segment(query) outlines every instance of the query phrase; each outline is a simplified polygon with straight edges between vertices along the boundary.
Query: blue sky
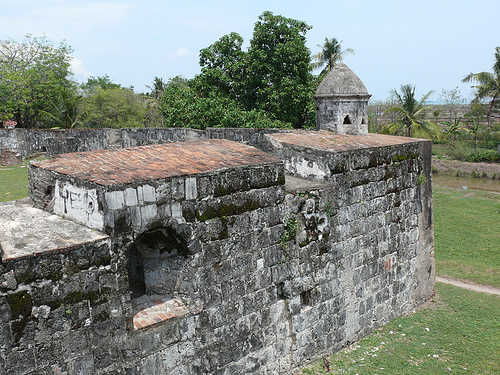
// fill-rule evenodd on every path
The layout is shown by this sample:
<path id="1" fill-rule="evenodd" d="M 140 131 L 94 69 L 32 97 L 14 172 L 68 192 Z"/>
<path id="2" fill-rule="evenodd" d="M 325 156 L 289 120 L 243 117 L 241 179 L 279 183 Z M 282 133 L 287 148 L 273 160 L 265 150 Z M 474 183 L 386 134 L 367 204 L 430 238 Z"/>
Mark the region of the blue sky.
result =
<path id="1" fill-rule="evenodd" d="M 109 75 L 114 82 L 127 86 L 133 85 L 138 92 L 146 91 L 155 76 L 166 79 L 179 75 L 190 78 L 199 73 L 198 52 L 230 32 L 238 32 L 248 45 L 257 17 L 265 11 L 304 21 L 313 27 L 307 34 L 307 44 L 312 53 L 318 53 L 318 45 L 327 37 L 342 40 L 342 48 L 353 48 L 356 54 L 345 57 L 345 62 L 363 81 L 375 100 L 387 99 L 391 90 L 407 83 L 416 85 L 418 97 L 431 90 L 436 91 L 430 100 L 437 100 L 442 90 L 451 90 L 458 86 L 464 99 L 472 97 L 469 85 L 461 83 L 461 79 L 470 72 L 491 71 L 495 46 L 500 46 L 500 1 L 496 0 L 398 0 L 265 0 L 212 0 L 207 2 L 191 0 L 99 0 L 64 1 L 60 0 L 0 0 L 0 39 L 12 38 L 20 41 L 27 32 L 37 37 L 44 35 L 57 44 L 63 40 L 74 49 L 74 70 L 79 81 L 86 81 L 86 77 Z"/>

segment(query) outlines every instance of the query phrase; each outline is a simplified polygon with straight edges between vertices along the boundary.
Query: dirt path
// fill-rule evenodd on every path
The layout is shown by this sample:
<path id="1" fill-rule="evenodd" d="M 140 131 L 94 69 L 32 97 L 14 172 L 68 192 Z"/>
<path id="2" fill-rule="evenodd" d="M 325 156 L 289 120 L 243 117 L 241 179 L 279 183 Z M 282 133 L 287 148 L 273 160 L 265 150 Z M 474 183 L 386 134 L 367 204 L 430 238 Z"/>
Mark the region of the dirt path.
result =
<path id="1" fill-rule="evenodd" d="M 496 288 L 491 286 L 478 284 L 472 282 L 464 281 L 448 277 L 436 276 L 436 281 L 445 283 L 477 292 L 481 292 L 500 296 L 500 288 Z"/>

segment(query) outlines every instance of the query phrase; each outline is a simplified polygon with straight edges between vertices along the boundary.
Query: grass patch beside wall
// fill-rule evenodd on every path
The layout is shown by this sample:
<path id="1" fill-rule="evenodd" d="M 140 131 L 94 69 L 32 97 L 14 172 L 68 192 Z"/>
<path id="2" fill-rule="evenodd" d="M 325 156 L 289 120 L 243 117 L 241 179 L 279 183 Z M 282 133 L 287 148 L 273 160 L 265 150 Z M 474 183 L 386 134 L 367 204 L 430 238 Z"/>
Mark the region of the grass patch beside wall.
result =
<path id="1" fill-rule="evenodd" d="M 316 361 L 299 373 L 312 375 L 321 374 L 412 374 L 429 375 L 442 374 L 500 374 L 500 322 L 497 315 L 500 310 L 500 297 L 493 295 L 473 292 L 448 285 L 437 283 L 437 297 L 428 306 L 406 317 L 398 318 L 351 346 L 329 357 L 330 371 L 327 371 L 324 361 Z"/>
<path id="2" fill-rule="evenodd" d="M 434 207 L 435 245 L 436 271 L 438 275 L 473 281 L 479 283 L 500 287 L 500 194 L 486 192 L 465 190 L 448 188 L 434 187 L 433 199 Z"/>
<path id="3" fill-rule="evenodd" d="M 18 166 L 0 167 L 0 202 L 10 201 L 28 197 L 28 175 L 27 167 L 28 161 Z"/>

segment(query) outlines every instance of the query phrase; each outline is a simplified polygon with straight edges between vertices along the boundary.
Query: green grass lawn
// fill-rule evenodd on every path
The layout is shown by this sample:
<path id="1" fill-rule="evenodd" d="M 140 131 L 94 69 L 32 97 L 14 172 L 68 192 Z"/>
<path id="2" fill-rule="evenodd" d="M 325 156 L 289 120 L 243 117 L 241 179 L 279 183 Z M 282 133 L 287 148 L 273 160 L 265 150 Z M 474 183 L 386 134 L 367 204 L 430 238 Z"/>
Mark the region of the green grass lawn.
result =
<path id="1" fill-rule="evenodd" d="M 421 375 L 450 374 L 500 374 L 500 319 L 498 313 L 500 309 L 500 300 L 497 296 L 473 292 L 444 284 L 438 283 L 436 299 L 431 302 L 431 306 L 420 310 L 410 316 L 398 318 L 348 348 L 329 357 L 330 372 L 327 372 L 323 361 L 317 361 L 301 371 L 304 374 L 399 374 L 417 374 Z"/>
<path id="2" fill-rule="evenodd" d="M 0 202 L 15 200 L 27 197 L 28 195 L 28 186 L 27 167 L 28 161 L 20 165 L 8 167 L 0 167 Z"/>
<path id="3" fill-rule="evenodd" d="M 470 280 L 479 283 L 500 287 L 500 194 L 438 187 L 434 187 L 433 201 L 434 205 L 434 221 L 436 270 L 438 275 L 454 277 L 460 279 Z"/>

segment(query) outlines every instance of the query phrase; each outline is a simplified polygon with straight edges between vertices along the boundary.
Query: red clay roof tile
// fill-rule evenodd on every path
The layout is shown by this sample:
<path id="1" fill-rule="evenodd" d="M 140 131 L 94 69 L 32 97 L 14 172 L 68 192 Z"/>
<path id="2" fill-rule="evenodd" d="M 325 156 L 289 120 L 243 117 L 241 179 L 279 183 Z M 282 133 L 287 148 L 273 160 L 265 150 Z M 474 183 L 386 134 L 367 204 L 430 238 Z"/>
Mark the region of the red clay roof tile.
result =
<path id="1" fill-rule="evenodd" d="M 50 170 L 61 174 L 77 176 L 83 180 L 94 182 L 100 185 L 112 185 L 125 183 L 167 178 L 177 176 L 197 174 L 222 169 L 246 166 L 280 162 L 277 158 L 250 146 L 226 140 L 211 139 L 199 141 L 170 143 L 109 150 L 102 150 L 55 155 L 51 160 L 31 163 L 35 166 Z"/>

